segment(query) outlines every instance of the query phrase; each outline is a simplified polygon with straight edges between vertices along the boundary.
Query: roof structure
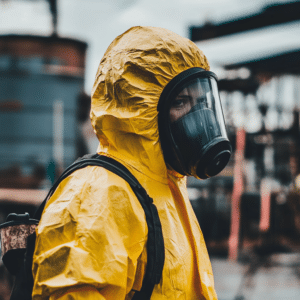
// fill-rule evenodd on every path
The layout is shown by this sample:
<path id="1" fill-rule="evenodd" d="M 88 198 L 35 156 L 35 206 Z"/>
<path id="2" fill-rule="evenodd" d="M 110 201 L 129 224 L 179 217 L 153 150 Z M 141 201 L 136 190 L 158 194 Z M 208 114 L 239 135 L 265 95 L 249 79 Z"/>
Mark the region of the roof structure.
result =
<path id="1" fill-rule="evenodd" d="M 278 54 L 253 60 L 238 62 L 239 63 L 229 64 L 225 65 L 224 68 L 229 70 L 234 69 L 238 69 L 244 67 L 248 68 L 251 71 L 252 75 L 259 75 L 260 73 L 269 74 L 273 76 L 289 74 L 296 75 L 300 75 L 300 49 L 295 50 Z"/>
<path id="2" fill-rule="evenodd" d="M 250 94 L 255 94 L 259 86 L 259 83 L 257 79 L 253 77 L 249 77 L 251 78 L 243 79 L 223 79 L 219 80 L 218 85 L 219 90 L 222 91 L 230 92 L 239 91 L 245 95 Z"/>
<path id="3" fill-rule="evenodd" d="M 300 1 L 293 1 L 293 2 L 273 4 L 264 7 L 261 11 L 256 14 L 248 15 L 248 16 L 236 19 L 232 19 L 219 24 L 213 24 L 209 23 L 202 26 L 192 26 L 189 28 L 190 32 L 190 39 L 195 42 L 211 39 L 237 33 L 244 32 L 265 27 L 274 25 L 278 25 L 290 22 L 300 20 Z"/>
<path id="4" fill-rule="evenodd" d="M 258 59 L 239 62 L 237 63 L 224 65 L 223 67 L 227 70 L 232 70 L 236 69 L 245 68 L 249 69 L 251 73 L 250 77 L 246 79 L 223 79 L 219 81 L 219 90 L 228 92 L 239 91 L 245 94 L 255 94 L 259 86 L 259 82 L 258 78 L 263 77 L 271 77 L 283 75 L 300 75 L 300 49 L 298 50 L 292 51 L 279 54 L 273 56 L 263 57 Z"/>
<path id="5" fill-rule="evenodd" d="M 251 73 L 250 77 L 246 79 L 223 79 L 219 81 L 219 89 L 230 92 L 238 90 L 245 94 L 254 94 L 259 86 L 259 78 L 266 77 L 271 77 L 281 75 L 300 75 L 300 49 L 298 43 L 290 43 L 293 38 L 293 34 L 288 44 L 284 44 L 286 49 L 283 48 L 279 41 L 269 46 L 269 51 L 265 46 L 262 50 L 259 43 L 254 49 L 252 53 L 245 51 L 247 49 L 240 49 L 239 59 L 235 59 L 230 64 L 221 52 L 219 62 L 226 70 L 235 70 L 243 68 L 249 69 Z M 232 45 L 243 44 L 240 34 L 274 25 L 278 25 L 300 20 L 300 1 L 291 1 L 293 2 L 273 4 L 266 6 L 259 12 L 242 18 L 235 19 L 231 19 L 219 24 L 206 24 L 203 26 L 194 26 L 190 27 L 190 37 L 192 41 L 199 43 L 199 47 L 204 48 L 210 43 L 210 48 L 218 49 L 217 41 L 224 43 L 226 38 L 231 38 L 230 43 Z M 229 47 L 223 46 L 222 51 L 226 53 Z M 260 50 L 261 54 L 257 55 Z M 233 35 L 239 33 L 239 35 Z"/>

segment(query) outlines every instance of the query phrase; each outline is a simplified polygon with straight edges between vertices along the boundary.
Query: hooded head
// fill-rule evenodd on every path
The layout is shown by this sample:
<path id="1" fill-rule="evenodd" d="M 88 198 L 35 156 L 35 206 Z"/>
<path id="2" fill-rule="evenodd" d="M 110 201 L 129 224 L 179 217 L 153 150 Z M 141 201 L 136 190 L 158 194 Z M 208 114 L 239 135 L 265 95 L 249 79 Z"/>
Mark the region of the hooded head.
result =
<path id="1" fill-rule="evenodd" d="M 153 179 L 159 180 L 166 175 L 167 168 L 164 159 L 159 138 L 157 105 L 161 94 L 166 85 L 177 75 L 190 68 L 199 67 L 209 71 L 209 67 L 206 57 L 193 42 L 170 31 L 162 28 L 138 26 L 130 29 L 115 39 L 108 48 L 100 62 L 92 92 L 91 118 L 93 127 L 100 142 L 99 152 L 103 152 L 123 160 Z"/>

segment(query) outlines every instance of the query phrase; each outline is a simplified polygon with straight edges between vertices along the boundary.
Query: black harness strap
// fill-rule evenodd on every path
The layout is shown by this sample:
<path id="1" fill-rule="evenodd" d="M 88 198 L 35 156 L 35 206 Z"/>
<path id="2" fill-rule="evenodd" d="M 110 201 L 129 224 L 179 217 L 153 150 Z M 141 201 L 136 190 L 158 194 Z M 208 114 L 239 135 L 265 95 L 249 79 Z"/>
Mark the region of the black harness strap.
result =
<path id="1" fill-rule="evenodd" d="M 137 179 L 133 176 L 125 166 L 111 158 L 96 154 L 91 155 L 87 155 L 77 160 L 67 168 L 54 184 L 45 199 L 36 212 L 34 218 L 40 220 L 44 208 L 48 200 L 53 194 L 61 181 L 68 177 L 72 173 L 77 170 L 89 166 L 98 166 L 103 167 L 119 176 L 128 182 L 144 210 L 148 229 L 147 252 L 147 265 L 142 287 L 140 291 L 136 291 L 132 299 L 135 300 L 145 300 L 150 299 L 155 285 L 159 283 L 162 276 L 162 272 L 164 263 L 164 243 L 161 225 L 157 209 L 153 203 L 153 199 L 149 197 L 145 189 L 140 184 Z"/>

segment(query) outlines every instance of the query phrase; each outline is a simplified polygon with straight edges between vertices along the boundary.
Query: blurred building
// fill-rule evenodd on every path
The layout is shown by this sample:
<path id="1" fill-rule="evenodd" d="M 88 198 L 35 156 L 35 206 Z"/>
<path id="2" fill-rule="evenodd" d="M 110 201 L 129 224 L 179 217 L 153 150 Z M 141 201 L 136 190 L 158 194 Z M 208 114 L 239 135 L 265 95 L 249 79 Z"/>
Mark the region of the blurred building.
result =
<path id="1" fill-rule="evenodd" d="M 231 241 L 239 248 L 251 245 L 273 249 L 300 248 L 299 240 L 300 232 L 300 187 L 299 183 L 300 173 L 300 125 L 299 121 L 300 109 L 299 71 L 300 61 L 300 48 L 275 49 L 259 56 L 241 59 L 237 63 L 219 62 L 222 73 L 219 85 L 229 137 L 232 143 L 234 152 L 229 165 L 220 175 L 205 182 L 188 181 L 190 196 L 200 223 L 207 238 L 209 246 L 223 243 L 223 252 L 230 248 Z M 300 15 L 296 13 L 300 7 L 299 0 L 285 3 L 275 3 L 264 7 L 259 12 L 217 24 L 208 23 L 203 26 L 190 26 L 190 37 L 201 49 L 201 42 L 229 35 L 233 40 L 236 33 L 245 33 L 267 27 L 271 31 L 270 26 L 288 23 L 300 20 Z M 237 137 L 243 130 L 245 143 L 242 151 L 237 155 Z M 242 155 L 242 160 L 238 163 L 238 157 Z"/>
<path id="2" fill-rule="evenodd" d="M 2 35 L 0 39 L 0 188 L 42 188 L 43 180 L 49 178 L 53 180 L 57 172 L 73 161 L 77 157 L 79 141 L 78 115 L 77 110 L 78 100 L 83 91 L 84 85 L 85 63 L 87 44 L 81 41 L 67 38 L 61 38 L 54 35 L 49 37 L 26 35 Z"/>

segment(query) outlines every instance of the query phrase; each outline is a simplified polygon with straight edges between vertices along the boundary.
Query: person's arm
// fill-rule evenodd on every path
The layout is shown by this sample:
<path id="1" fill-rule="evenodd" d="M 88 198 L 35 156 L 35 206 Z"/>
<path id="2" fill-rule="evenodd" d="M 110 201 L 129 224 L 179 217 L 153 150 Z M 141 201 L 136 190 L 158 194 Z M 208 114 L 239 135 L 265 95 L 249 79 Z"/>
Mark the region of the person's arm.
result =
<path id="1" fill-rule="evenodd" d="M 82 287 L 70 288 L 65 292 L 64 293 L 60 292 L 55 293 L 50 296 L 49 300 L 83 300 L 90 299 L 101 300 L 105 300 L 106 298 L 95 288 L 91 286 L 84 286 Z"/>
<path id="2" fill-rule="evenodd" d="M 46 207 L 38 228 L 35 252 L 33 260 L 33 273 L 34 277 L 33 300 L 55 299 L 66 300 L 74 299 L 78 300 L 83 299 L 101 300 L 106 299 L 125 299 L 126 296 L 135 285 L 137 264 L 145 245 L 147 236 L 147 227 L 143 210 L 130 187 L 125 181 L 116 175 L 98 167 L 89 167 L 78 171 L 64 181 L 52 197 Z"/>

